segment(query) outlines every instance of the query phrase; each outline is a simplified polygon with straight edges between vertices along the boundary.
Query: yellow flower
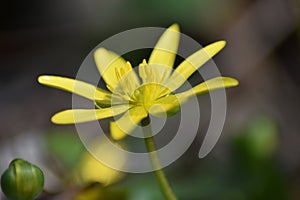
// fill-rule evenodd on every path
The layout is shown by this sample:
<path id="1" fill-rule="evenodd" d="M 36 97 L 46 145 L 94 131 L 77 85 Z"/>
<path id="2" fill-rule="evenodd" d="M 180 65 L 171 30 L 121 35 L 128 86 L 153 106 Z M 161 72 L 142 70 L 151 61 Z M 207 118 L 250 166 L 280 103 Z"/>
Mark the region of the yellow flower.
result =
<path id="1" fill-rule="evenodd" d="M 52 122 L 58 124 L 70 124 L 91 121 L 121 115 L 121 117 L 115 121 L 111 122 L 110 126 L 111 134 L 114 139 L 121 139 L 132 131 L 136 127 L 139 122 L 150 114 L 155 116 L 170 115 L 174 114 L 180 110 L 180 104 L 184 103 L 191 97 L 195 95 L 200 95 L 216 89 L 231 87 L 239 85 L 236 79 L 228 77 L 217 77 L 204 82 L 184 92 L 175 94 L 174 92 L 196 71 L 222 49 L 226 43 L 225 41 L 219 41 L 211 44 L 195 52 L 173 70 L 173 66 L 178 47 L 180 34 L 178 25 L 174 24 L 167 29 L 160 38 L 150 56 L 148 63 L 144 59 L 138 68 L 138 75 L 133 69 L 130 63 L 118 55 L 110 51 L 103 48 L 97 49 L 94 54 L 95 63 L 107 86 L 107 90 L 102 89 L 87 83 L 77 80 L 56 76 L 43 75 L 38 78 L 39 83 L 71 92 L 91 100 L 95 102 L 96 109 L 72 109 L 59 112 L 52 117 Z"/>
<path id="2" fill-rule="evenodd" d="M 87 185 L 96 182 L 100 182 L 103 186 L 107 186 L 119 181 L 124 175 L 123 173 L 106 165 L 97 159 L 99 155 L 101 155 L 105 157 L 106 162 L 111 163 L 115 166 L 119 166 L 120 168 L 126 164 L 126 157 L 122 156 L 114 149 L 110 143 L 104 140 L 101 140 L 97 137 L 92 143 L 90 147 L 90 151 L 93 152 L 93 156 L 89 151 L 85 151 L 80 160 L 76 169 L 74 173 L 75 179 L 77 183 L 83 185 Z M 103 154 L 103 149 L 105 149 L 105 154 Z M 114 144 L 118 146 L 118 144 Z"/>

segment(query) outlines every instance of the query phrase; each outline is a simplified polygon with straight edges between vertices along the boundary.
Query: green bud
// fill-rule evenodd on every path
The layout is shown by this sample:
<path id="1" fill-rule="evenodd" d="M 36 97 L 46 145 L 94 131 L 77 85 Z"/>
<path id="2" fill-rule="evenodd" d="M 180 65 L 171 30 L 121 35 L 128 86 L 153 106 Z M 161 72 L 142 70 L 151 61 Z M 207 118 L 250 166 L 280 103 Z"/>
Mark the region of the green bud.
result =
<path id="1" fill-rule="evenodd" d="M 7 170 L 2 174 L 1 181 L 1 187 L 4 193 L 9 199 L 14 200 L 32 200 L 42 191 L 44 183 L 44 176 L 42 170 L 36 166 L 24 160 L 20 159 L 14 159 L 10 164 Z"/>

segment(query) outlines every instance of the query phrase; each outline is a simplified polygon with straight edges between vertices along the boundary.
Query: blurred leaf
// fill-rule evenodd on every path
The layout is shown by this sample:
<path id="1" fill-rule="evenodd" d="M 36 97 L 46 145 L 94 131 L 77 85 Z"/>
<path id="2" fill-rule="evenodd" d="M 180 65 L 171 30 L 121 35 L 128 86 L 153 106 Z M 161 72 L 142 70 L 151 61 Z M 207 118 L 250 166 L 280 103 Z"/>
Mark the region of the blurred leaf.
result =
<path id="1" fill-rule="evenodd" d="M 49 149 L 50 154 L 57 158 L 68 168 L 73 168 L 78 162 L 84 150 L 84 148 L 81 142 L 75 133 L 55 132 L 50 132 L 47 136 L 46 138 L 48 150 Z"/>
<path id="2" fill-rule="evenodd" d="M 256 200 L 273 199 L 283 200 L 288 199 L 287 196 L 286 184 L 282 174 L 283 173 L 278 167 L 274 159 L 274 155 L 278 145 L 278 129 L 274 120 L 268 116 L 262 115 L 256 117 L 245 126 L 240 133 L 235 136 L 234 141 L 234 147 L 237 157 L 234 157 L 232 169 L 232 178 L 236 179 L 237 183 L 236 187 L 241 189 L 245 195 L 245 199 L 249 200 L 256 199 Z"/>
<path id="3" fill-rule="evenodd" d="M 140 174 L 137 176 L 129 178 L 118 186 L 118 188 L 122 188 L 126 190 L 128 193 L 128 199 L 131 200 L 148 200 L 159 199 L 163 199 L 162 195 L 155 179 L 155 176 L 151 173 L 147 173 L 149 174 Z"/>
<path id="4" fill-rule="evenodd" d="M 234 140 L 235 146 L 239 154 L 246 156 L 250 159 L 257 159 L 259 160 L 269 158 L 273 155 L 277 147 L 278 141 L 278 132 L 276 124 L 271 117 L 264 116 L 259 116 L 252 121 L 241 133 L 236 136 Z"/>

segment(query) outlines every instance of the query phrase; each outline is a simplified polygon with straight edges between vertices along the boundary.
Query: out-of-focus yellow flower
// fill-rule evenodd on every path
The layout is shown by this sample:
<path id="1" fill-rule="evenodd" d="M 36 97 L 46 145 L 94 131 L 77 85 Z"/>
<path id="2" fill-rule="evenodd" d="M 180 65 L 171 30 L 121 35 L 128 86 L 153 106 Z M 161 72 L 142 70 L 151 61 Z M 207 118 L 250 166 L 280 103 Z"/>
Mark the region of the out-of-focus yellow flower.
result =
<path id="1" fill-rule="evenodd" d="M 117 121 L 111 122 L 110 126 L 111 134 L 114 139 L 121 139 L 132 131 L 140 121 L 151 114 L 157 117 L 174 114 L 180 110 L 180 105 L 188 100 L 191 96 L 204 94 L 212 90 L 236 86 L 239 84 L 236 79 L 228 77 L 216 77 L 200 84 L 184 92 L 175 94 L 173 92 L 185 83 L 185 82 L 195 71 L 209 60 L 225 46 L 226 41 L 219 41 L 211 44 L 199 50 L 190 56 L 185 60 L 173 71 L 173 66 L 177 52 L 180 34 L 178 25 L 174 24 L 167 29 L 160 38 L 150 56 L 147 64 L 146 59 L 138 66 L 139 76 L 135 73 L 130 63 L 118 55 L 110 51 L 103 48 L 97 49 L 94 54 L 95 61 L 99 71 L 107 85 L 108 91 L 78 80 L 56 76 L 43 75 L 38 78 L 39 83 L 71 92 L 82 96 L 95 102 L 97 109 L 74 109 L 61 111 L 53 116 L 51 120 L 57 124 L 68 124 L 84 122 L 122 115 Z"/>
<path id="2" fill-rule="evenodd" d="M 87 185 L 95 182 L 100 183 L 104 186 L 110 185 L 118 181 L 123 177 L 123 173 L 112 168 L 106 165 L 96 158 L 100 155 L 107 163 L 112 163 L 117 166 L 123 167 L 126 163 L 126 158 L 122 156 L 118 156 L 118 152 L 113 148 L 111 144 L 102 140 L 95 140 L 95 143 L 90 146 L 90 151 L 93 151 L 93 156 L 87 151 L 84 153 L 75 171 L 75 177 L 78 183 L 82 185 Z M 105 154 L 102 150 L 105 149 Z"/>

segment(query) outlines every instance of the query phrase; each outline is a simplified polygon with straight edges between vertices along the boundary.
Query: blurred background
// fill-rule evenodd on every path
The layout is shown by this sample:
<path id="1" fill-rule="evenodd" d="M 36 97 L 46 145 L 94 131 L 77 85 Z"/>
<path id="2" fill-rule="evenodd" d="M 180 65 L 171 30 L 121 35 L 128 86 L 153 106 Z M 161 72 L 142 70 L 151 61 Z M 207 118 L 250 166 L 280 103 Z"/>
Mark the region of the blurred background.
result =
<path id="1" fill-rule="evenodd" d="M 300 6 L 299 0 L 165 0 L 140 1 L 134 0 L 88 1 L 74 0 L 30 1 L 2 0 L 0 8 L 0 123 L 0 172 L 2 173 L 13 157 L 22 157 L 40 165 L 47 173 L 46 187 L 50 190 L 60 194 L 43 194 L 40 199 L 66 199 L 70 198 L 85 199 L 162 199 L 162 197 L 152 174 L 122 175 L 110 182 L 100 181 L 102 185 L 92 185 L 79 192 L 72 186 L 63 191 L 59 191 L 66 181 L 61 181 L 59 177 L 66 174 L 68 170 L 78 163 L 81 148 L 74 126 L 59 126 L 51 124 L 50 117 L 57 111 L 71 107 L 72 99 L 70 94 L 39 85 L 35 79 L 42 74 L 52 74 L 70 77 L 74 77 L 86 55 L 98 44 L 107 38 L 122 31 L 134 28 L 151 26 L 156 27 L 167 27 L 176 22 L 180 25 L 181 31 L 194 39 L 203 45 L 222 39 L 227 41 L 227 47 L 213 59 L 223 75 L 237 78 L 240 82 L 239 87 L 228 90 L 227 96 L 228 100 L 227 120 L 221 138 L 212 152 L 205 159 L 198 160 L 198 153 L 203 137 L 200 130 L 197 139 L 185 154 L 177 162 L 166 168 L 166 172 L 180 199 L 234 199 L 238 200 L 267 199 L 300 199 L 300 125 L 299 121 L 300 93 Z M 93 188 L 101 188 L 102 194 L 93 194 Z M 206 102 L 208 97 L 200 97 L 199 101 Z"/>

